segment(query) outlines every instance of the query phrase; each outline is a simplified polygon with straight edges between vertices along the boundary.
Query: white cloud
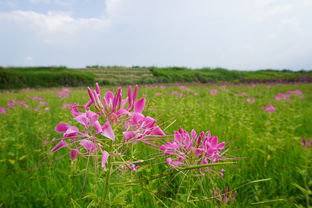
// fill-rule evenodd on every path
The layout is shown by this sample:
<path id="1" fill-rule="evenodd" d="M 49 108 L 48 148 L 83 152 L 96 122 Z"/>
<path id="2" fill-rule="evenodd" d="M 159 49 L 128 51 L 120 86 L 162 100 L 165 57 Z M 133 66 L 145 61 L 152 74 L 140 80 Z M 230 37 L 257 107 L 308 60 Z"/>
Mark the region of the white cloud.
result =
<path id="1" fill-rule="evenodd" d="M 53 4 L 63 6 L 70 4 L 73 1 L 71 0 L 30 0 L 28 1 L 32 4 Z"/>
<path id="2" fill-rule="evenodd" d="M 98 17 L 94 18 L 75 18 L 93 16 L 92 9 L 88 10 L 89 14 L 78 15 L 82 11 L 80 7 L 89 1 L 91 6 L 95 0 L 84 0 L 83 4 L 77 4 L 75 8 L 69 7 L 62 7 L 73 11 L 46 12 L 22 11 L 0 12 L 0 27 L 3 31 L 0 35 L 0 44 L 7 49 L 0 53 L 0 65 L 7 64 L 25 64 L 25 57 L 30 56 L 39 65 L 64 65 L 81 67 L 87 65 L 99 64 L 106 65 L 157 65 L 161 66 L 180 65 L 195 67 L 210 66 L 221 66 L 229 68 L 246 69 L 273 68 L 311 68 L 312 43 L 309 37 L 312 37 L 312 24 L 309 4 L 312 0 L 239 0 L 235 1 L 191 0 L 159 0 L 155 1 L 137 0 L 105 0 L 106 6 L 102 2 L 103 14 L 97 13 Z M 30 0 L 38 4 L 37 11 L 41 11 L 38 5 L 55 3 L 58 0 Z M 69 0 L 65 2 L 76 2 L 80 0 Z"/>
<path id="3" fill-rule="evenodd" d="M 48 12 L 47 14 L 43 14 L 31 11 L 15 11 L 11 12 L 0 12 L 0 24 L 4 22 L 10 22 L 18 26 L 29 30 L 33 33 L 41 35 L 44 39 L 43 41 L 47 43 L 59 42 L 71 42 L 75 40 L 79 40 L 80 33 L 95 33 L 102 30 L 107 28 L 110 24 L 110 20 L 99 18 L 73 18 L 70 14 L 62 12 Z"/>

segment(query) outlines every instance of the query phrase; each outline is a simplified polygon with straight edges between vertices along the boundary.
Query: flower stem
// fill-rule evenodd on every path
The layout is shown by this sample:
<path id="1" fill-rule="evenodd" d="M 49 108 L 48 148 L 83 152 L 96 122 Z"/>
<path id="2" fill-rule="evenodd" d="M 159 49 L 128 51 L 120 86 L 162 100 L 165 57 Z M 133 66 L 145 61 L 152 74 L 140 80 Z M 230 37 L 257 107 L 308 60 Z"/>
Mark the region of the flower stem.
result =
<path id="1" fill-rule="evenodd" d="M 104 199 L 103 197 L 104 203 L 104 207 L 106 202 L 106 201 L 108 193 L 109 193 L 109 182 L 111 174 L 112 166 L 112 164 L 109 157 L 108 159 L 108 171 L 106 177 L 104 191 Z"/>

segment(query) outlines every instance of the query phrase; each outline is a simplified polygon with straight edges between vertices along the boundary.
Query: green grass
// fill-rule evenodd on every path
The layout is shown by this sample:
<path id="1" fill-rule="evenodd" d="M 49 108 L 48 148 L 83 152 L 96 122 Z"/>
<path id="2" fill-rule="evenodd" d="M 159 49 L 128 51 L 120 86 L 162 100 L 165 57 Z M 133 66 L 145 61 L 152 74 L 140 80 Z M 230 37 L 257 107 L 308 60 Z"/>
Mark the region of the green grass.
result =
<path id="1" fill-rule="evenodd" d="M 311 194 L 312 186 L 312 148 L 305 149 L 301 145 L 301 137 L 312 138 L 312 84 L 275 85 L 269 86 L 259 85 L 226 86 L 225 91 L 218 86 L 209 85 L 189 85 L 190 91 L 184 91 L 175 86 L 140 87 L 139 95 L 147 98 L 148 102 L 143 113 L 157 119 L 158 124 L 164 123 L 163 128 L 172 123 L 166 130 L 168 136 L 180 127 L 188 130 L 205 131 L 209 130 L 222 141 L 227 143 L 227 158 L 238 158 L 236 165 L 222 166 L 226 170 L 224 179 L 210 173 L 210 177 L 199 178 L 194 171 L 185 171 L 188 175 L 176 174 L 145 182 L 130 184 L 125 183 L 134 180 L 144 180 L 162 173 L 169 168 L 163 162 L 163 157 L 144 163 L 142 168 L 134 173 L 113 173 L 111 183 L 122 183 L 111 187 L 109 195 L 109 202 L 112 207 L 218 207 L 211 198 L 211 189 L 218 187 L 224 191 L 227 185 L 231 191 L 237 189 L 237 196 L 233 204 L 228 207 L 305 207 L 312 206 Z M 55 125 L 61 121 L 75 124 L 68 109 L 63 109 L 61 104 L 68 103 L 85 104 L 88 99 L 88 95 L 85 89 L 73 88 L 71 95 L 63 101 L 55 96 L 60 89 L 42 89 L 27 93 L 15 91 L 1 92 L 0 107 L 6 107 L 9 113 L 0 115 L 1 124 L 0 129 L 1 138 L 0 143 L 0 189 L 0 207 L 99 207 L 102 201 L 105 174 L 104 170 L 94 171 L 93 166 L 88 169 L 86 185 L 82 194 L 86 160 L 82 158 L 71 162 L 68 155 L 61 159 L 56 159 L 68 151 L 62 150 L 44 159 L 54 145 L 46 142 L 61 135 L 54 132 Z M 303 99 L 293 96 L 291 102 L 274 100 L 275 94 L 300 89 L 305 95 Z M 33 111 L 39 102 L 30 99 L 34 96 L 42 96 L 49 104 L 50 110 Z M 140 144 L 135 149 L 144 160 L 157 151 Z M 5 104 L 12 99 L 23 100 L 31 106 L 27 110 L 21 106 L 9 109 Z M 256 99 L 256 103 L 246 103 L 246 97 L 236 95 L 243 92 Z M 264 105 L 273 105 L 279 110 L 269 113 L 262 110 Z M 218 89 L 218 94 L 214 96 L 209 94 L 209 89 Z M 169 94 L 173 91 L 183 93 L 184 97 Z M 106 87 L 115 93 L 116 87 Z M 194 91 L 200 94 L 194 96 Z M 154 93 L 161 93 L 160 97 Z"/>

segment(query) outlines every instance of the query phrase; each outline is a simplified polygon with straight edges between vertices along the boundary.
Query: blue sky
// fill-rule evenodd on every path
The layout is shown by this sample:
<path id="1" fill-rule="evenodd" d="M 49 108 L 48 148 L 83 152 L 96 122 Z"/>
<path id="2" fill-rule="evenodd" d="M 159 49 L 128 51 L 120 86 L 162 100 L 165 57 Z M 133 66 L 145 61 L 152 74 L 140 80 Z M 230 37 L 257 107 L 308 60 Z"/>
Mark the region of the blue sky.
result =
<path id="1" fill-rule="evenodd" d="M 225 67 L 231 69 L 253 70 L 266 68 L 285 69 L 312 69 L 312 0 L 161 0 L 0 0 L 0 65 L 9 66 L 65 65 L 71 67 L 83 67 L 87 65 L 160 66 L 185 66 L 194 68 L 203 67 Z"/>

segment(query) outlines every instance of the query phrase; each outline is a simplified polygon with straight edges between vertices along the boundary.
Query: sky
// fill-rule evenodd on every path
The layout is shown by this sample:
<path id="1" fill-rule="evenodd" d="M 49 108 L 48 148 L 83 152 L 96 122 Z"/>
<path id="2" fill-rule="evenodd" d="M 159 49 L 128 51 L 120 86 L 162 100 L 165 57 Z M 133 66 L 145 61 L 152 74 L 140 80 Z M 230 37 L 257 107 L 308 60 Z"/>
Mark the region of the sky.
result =
<path id="1" fill-rule="evenodd" d="M 220 67 L 243 70 L 270 69 L 312 70 L 312 0 L 0 0 L 0 66 L 65 66 L 79 68 L 89 65 L 148 66 L 181 66 L 193 68 L 210 67 Z"/>

